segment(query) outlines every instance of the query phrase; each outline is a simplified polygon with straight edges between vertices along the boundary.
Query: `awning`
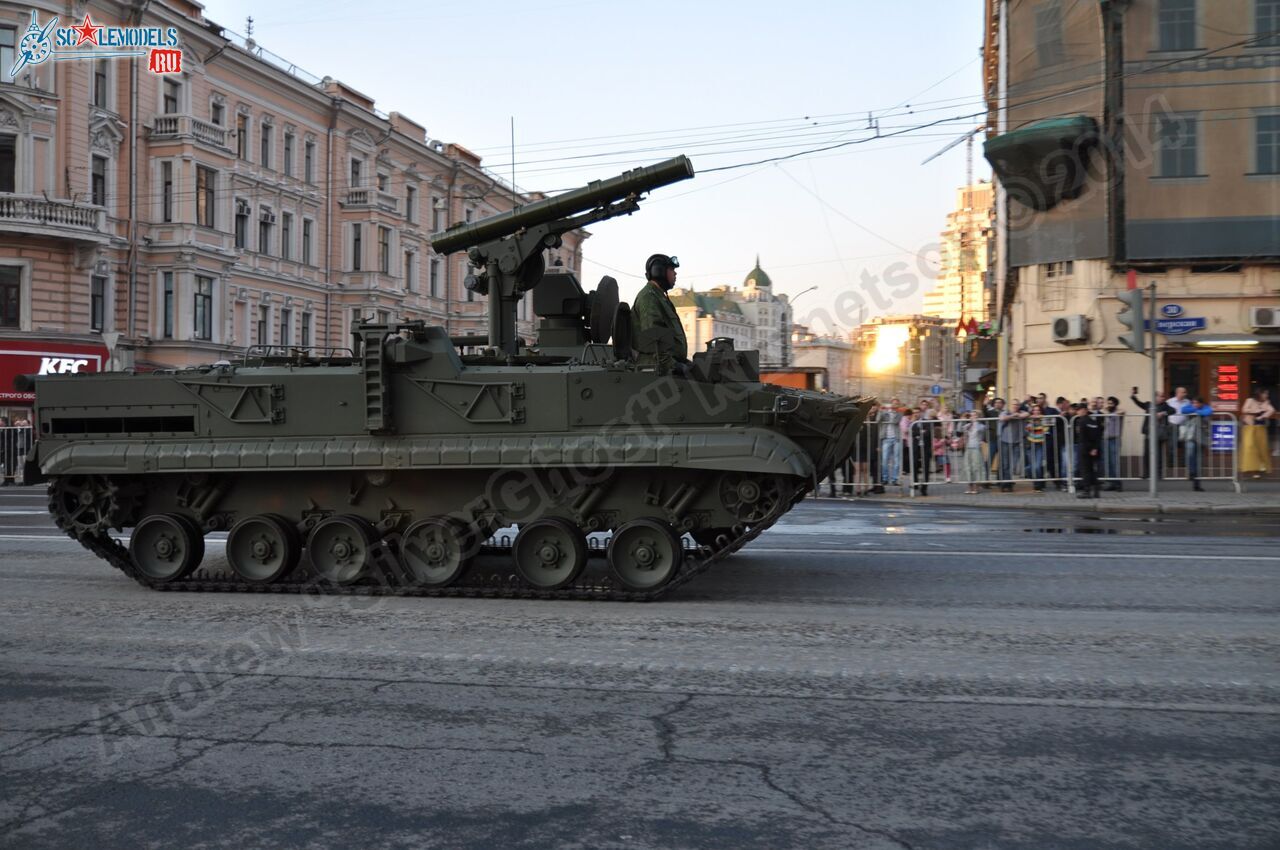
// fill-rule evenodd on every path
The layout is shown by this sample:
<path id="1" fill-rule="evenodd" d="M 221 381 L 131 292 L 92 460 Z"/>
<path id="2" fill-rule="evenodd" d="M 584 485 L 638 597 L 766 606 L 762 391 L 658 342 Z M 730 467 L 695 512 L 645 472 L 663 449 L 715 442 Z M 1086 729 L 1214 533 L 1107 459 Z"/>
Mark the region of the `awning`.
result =
<path id="1" fill-rule="evenodd" d="M 984 156 L 991 165 L 1011 199 L 1037 210 L 1048 210 L 1064 200 L 1077 197 L 1083 188 L 1086 177 L 1089 151 L 1098 141 L 1098 125 L 1096 119 L 1081 115 L 1073 117 L 1046 119 L 988 139 L 984 144 Z"/>
<path id="2" fill-rule="evenodd" d="M 1218 347 L 1243 349 L 1280 346 L 1280 335 L 1265 335 L 1241 333 L 1218 333 L 1205 331 L 1183 335 L 1176 337 L 1166 337 L 1166 342 L 1171 345 L 1207 348 Z"/>

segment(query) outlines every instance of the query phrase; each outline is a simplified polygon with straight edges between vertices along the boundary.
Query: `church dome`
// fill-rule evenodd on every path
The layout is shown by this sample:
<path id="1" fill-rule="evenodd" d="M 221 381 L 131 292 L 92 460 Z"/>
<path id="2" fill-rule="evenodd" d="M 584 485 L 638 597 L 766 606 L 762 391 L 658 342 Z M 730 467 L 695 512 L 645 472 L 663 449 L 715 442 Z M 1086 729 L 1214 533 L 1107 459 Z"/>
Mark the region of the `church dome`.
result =
<path id="1" fill-rule="evenodd" d="M 771 288 L 772 284 L 770 277 L 764 272 L 760 266 L 759 256 L 757 255 L 755 267 L 747 276 L 744 281 L 744 286 L 748 287 L 765 288 Z"/>

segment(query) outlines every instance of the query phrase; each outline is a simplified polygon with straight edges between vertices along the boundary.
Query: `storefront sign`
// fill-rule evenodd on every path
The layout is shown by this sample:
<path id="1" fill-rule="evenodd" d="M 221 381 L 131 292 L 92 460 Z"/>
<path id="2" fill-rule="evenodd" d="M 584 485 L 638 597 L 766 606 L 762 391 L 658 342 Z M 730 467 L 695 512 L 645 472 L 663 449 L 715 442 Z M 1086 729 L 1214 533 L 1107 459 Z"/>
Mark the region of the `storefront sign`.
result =
<path id="1" fill-rule="evenodd" d="M 22 374 L 45 375 L 102 371 L 108 356 L 106 349 L 100 346 L 35 340 L 31 341 L 0 340 L 0 404 L 17 405 L 32 404 L 36 400 L 33 392 L 18 392 L 14 387 L 14 379 Z"/>
<path id="2" fill-rule="evenodd" d="M 1211 450 L 1215 452 L 1230 452 L 1234 450 L 1235 442 L 1235 424 L 1231 422 L 1211 423 Z"/>
<path id="3" fill-rule="evenodd" d="M 1210 390 L 1212 401 L 1224 403 L 1227 409 L 1234 410 L 1240 403 L 1239 366 L 1235 364 L 1221 364 L 1213 367 L 1212 378 L 1212 384 Z"/>
<path id="4" fill-rule="evenodd" d="M 1155 327 L 1157 332 L 1168 335 L 1179 335 L 1198 330 L 1204 330 L 1207 326 L 1207 319 L 1202 317 L 1184 318 L 1160 319 L 1156 320 Z M 1149 330 L 1151 324 L 1148 320 L 1146 324 Z"/>

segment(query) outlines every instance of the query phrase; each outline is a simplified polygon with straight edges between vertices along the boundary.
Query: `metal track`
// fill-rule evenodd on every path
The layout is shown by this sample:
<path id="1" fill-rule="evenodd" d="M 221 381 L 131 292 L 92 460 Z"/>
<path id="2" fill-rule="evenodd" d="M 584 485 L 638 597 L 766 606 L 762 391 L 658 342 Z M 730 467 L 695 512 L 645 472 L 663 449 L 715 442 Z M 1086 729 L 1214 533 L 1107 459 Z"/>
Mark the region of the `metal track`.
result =
<path id="1" fill-rule="evenodd" d="M 127 548 L 105 531 L 77 532 L 57 500 L 50 497 L 50 512 L 60 530 L 143 586 L 160 591 L 193 592 L 304 593 L 335 595 L 492 598 L 642 602 L 659 600 L 708 570 L 713 564 L 741 549 L 774 523 L 806 495 L 813 484 L 798 485 L 790 500 L 780 499 L 774 511 L 763 520 L 749 526 L 735 526 L 736 536 L 717 549 L 705 546 L 685 550 L 683 563 L 676 575 L 667 584 L 649 591 L 633 591 L 619 586 L 607 575 L 598 580 L 582 579 L 558 590 L 542 590 L 528 586 L 513 569 L 480 578 L 474 565 L 457 583 L 444 587 L 426 587 L 416 584 L 385 537 L 373 546 L 365 580 L 351 585 L 333 585 L 300 566 L 289 578 L 273 584 L 255 584 L 244 581 L 233 572 L 198 570 L 192 577 L 178 581 L 158 582 L 142 574 L 135 566 Z M 480 554 L 506 553 L 502 547 L 489 547 Z"/>

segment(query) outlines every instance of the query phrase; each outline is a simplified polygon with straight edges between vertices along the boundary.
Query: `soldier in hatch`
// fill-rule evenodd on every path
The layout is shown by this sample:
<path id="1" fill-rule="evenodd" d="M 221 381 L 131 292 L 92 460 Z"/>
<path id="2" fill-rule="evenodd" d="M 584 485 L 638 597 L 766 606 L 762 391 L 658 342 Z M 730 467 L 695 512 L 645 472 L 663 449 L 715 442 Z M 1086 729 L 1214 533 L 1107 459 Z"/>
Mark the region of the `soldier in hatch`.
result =
<path id="1" fill-rule="evenodd" d="M 679 263 L 677 257 L 654 253 L 645 263 L 646 283 L 634 300 L 632 307 L 636 346 L 642 364 L 656 364 L 663 373 L 685 374 L 689 367 L 687 340 L 677 312 L 666 293 L 675 285 Z"/>

